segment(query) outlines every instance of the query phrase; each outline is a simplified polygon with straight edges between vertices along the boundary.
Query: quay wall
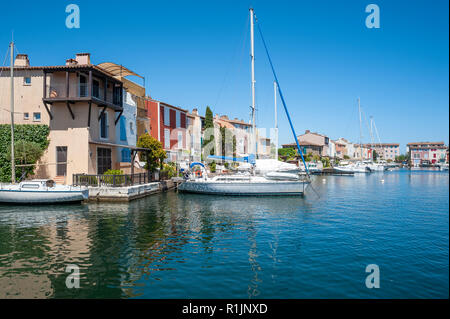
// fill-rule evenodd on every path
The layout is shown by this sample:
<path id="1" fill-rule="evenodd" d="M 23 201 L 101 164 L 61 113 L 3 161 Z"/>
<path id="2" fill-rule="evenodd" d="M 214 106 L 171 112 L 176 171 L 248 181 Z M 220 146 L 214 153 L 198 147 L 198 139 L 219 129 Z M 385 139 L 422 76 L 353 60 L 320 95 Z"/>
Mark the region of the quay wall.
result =
<path id="1" fill-rule="evenodd" d="M 110 187 L 106 186 L 94 187 L 89 186 L 89 201 L 96 201 L 119 202 L 126 202 L 153 194 L 169 190 L 175 188 L 175 182 L 170 180 L 167 181 L 155 182 L 139 185 L 130 186 L 126 187 Z"/>

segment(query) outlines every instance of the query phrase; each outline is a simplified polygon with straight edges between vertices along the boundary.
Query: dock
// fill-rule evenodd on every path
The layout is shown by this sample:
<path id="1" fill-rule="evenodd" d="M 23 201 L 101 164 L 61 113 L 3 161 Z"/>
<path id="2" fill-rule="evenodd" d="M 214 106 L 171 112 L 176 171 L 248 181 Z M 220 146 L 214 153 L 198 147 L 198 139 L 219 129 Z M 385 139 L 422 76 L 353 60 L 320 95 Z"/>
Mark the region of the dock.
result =
<path id="1" fill-rule="evenodd" d="M 354 172 L 346 172 L 338 171 L 333 168 L 325 168 L 321 170 L 323 171 L 312 173 L 315 175 L 327 175 L 344 176 L 353 176 L 354 174 Z"/>

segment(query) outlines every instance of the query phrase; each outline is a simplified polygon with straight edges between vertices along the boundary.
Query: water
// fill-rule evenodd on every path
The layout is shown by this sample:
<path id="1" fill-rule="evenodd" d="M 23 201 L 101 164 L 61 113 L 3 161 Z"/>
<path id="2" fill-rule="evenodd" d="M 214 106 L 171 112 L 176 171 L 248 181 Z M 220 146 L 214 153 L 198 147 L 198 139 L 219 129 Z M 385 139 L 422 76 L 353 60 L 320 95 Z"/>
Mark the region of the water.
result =
<path id="1" fill-rule="evenodd" d="M 169 193 L 158 194 L 126 204 L 88 204 L 71 206 L 29 207 L 0 206 L 0 298 L 276 298 L 449 298 L 449 174 L 444 172 L 403 170 L 369 175 L 316 177 L 313 186 L 320 199 L 310 189 L 305 197 L 225 197 Z M 380 269 L 380 289 L 368 289 L 365 285 L 367 264 L 377 264 Z M 80 289 L 66 289 L 66 267 L 70 263 L 80 267 Z"/>

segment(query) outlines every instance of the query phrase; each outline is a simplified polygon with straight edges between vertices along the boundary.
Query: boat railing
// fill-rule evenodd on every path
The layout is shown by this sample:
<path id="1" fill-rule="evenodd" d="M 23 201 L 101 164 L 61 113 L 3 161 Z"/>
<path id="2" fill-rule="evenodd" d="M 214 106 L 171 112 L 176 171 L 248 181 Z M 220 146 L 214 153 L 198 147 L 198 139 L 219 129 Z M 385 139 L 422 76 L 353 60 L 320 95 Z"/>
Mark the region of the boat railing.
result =
<path id="1" fill-rule="evenodd" d="M 94 186 L 98 187 L 101 186 L 120 187 L 137 185 L 144 184 L 160 180 L 162 176 L 158 179 L 156 179 L 154 174 L 148 173 L 137 173 L 135 174 L 106 175 L 102 174 L 73 174 L 73 186 Z"/>

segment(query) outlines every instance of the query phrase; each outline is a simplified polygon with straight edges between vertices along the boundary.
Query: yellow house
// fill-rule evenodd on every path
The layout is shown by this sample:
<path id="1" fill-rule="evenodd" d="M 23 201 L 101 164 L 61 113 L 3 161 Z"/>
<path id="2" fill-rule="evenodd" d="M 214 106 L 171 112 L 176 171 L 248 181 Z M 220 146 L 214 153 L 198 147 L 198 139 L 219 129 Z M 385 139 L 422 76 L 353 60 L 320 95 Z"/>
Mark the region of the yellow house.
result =
<path id="1" fill-rule="evenodd" d="M 115 127 L 123 111 L 123 81 L 115 75 L 98 66 L 91 64 L 89 53 L 76 54 L 76 59 L 68 59 L 65 65 L 53 66 L 30 66 L 28 55 L 18 54 L 14 63 L 15 112 L 13 121 L 17 124 L 45 124 L 50 126 L 49 146 L 39 163 L 35 172 L 37 178 L 50 178 L 59 183 L 72 184 L 72 174 L 84 173 L 89 174 L 101 174 L 110 168 L 114 169 L 119 167 L 117 160 L 116 131 Z M 9 67 L 2 67 L 0 79 L 0 124 L 10 124 L 9 106 L 10 102 L 10 72 Z"/>

